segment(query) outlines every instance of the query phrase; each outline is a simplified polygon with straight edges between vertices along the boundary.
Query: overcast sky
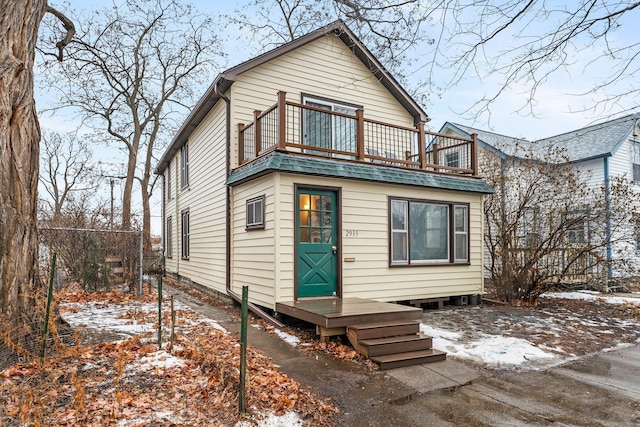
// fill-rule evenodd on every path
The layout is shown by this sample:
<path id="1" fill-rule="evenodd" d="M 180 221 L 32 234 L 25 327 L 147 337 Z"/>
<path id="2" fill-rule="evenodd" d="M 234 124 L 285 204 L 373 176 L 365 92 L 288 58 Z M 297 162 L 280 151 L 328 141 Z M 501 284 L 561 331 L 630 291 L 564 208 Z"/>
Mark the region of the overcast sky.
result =
<path id="1" fill-rule="evenodd" d="M 465 124 L 512 136 L 533 139 L 551 136 L 611 118 L 637 105 L 637 99 L 630 99 L 635 105 L 617 104 L 603 110 L 580 112 L 594 103 L 593 95 L 578 97 L 570 94 L 590 91 L 608 72 L 607 62 L 585 70 L 585 66 L 599 54 L 599 47 L 595 45 L 594 49 L 581 52 L 569 52 L 570 63 L 563 64 L 560 72 L 541 85 L 532 103 L 534 116 L 527 107 L 520 114 L 516 111 L 526 104 L 530 93 L 523 87 L 508 87 L 491 109 L 491 113 L 475 118 L 465 113 L 478 99 L 496 93 L 502 82 L 501 75 L 468 75 L 456 85 L 430 97 L 429 103 L 423 106 L 432 120 L 427 127 L 435 132 L 447 121 Z M 230 35 L 225 47 L 229 55 L 225 69 L 234 66 L 256 54 L 255 48 L 238 41 L 237 35 Z M 192 2 L 202 11 L 214 15 L 233 12 L 235 2 L 201 0 Z M 634 42 L 639 38 L 635 21 L 638 16 L 629 16 L 623 23 L 623 31 L 618 31 L 612 42 L 628 43 L 625 38 Z M 110 5 L 111 1 L 70 0 L 71 7 L 78 9 L 98 8 L 104 5 Z M 61 130 L 68 126 L 59 116 L 55 118 L 41 117 L 41 124 L 44 129 L 51 128 Z M 441 88 L 452 73 L 451 69 L 436 67 L 432 70 L 434 78 Z M 508 48 L 513 39 L 506 35 L 491 45 L 492 53 Z M 531 34 L 544 31 L 549 22 L 529 22 L 526 31 Z M 416 52 L 422 62 L 428 61 L 432 52 L 429 46 L 418 46 Z M 36 88 L 36 98 L 39 110 L 47 107 L 47 96 Z M 111 154 L 103 156 L 104 161 L 118 162 L 118 154 L 112 150 Z M 631 87 L 636 82 L 621 82 L 622 89 Z M 153 207 L 158 215 L 161 207 L 157 201 Z M 159 222 L 155 220 L 154 232 L 159 233 Z M 414 72 L 414 76 L 420 76 L 422 69 Z M 53 6 L 65 7 L 52 0 Z M 618 88 L 610 88 L 610 92 Z M 216 77 L 212 74 L 211 81 Z"/>

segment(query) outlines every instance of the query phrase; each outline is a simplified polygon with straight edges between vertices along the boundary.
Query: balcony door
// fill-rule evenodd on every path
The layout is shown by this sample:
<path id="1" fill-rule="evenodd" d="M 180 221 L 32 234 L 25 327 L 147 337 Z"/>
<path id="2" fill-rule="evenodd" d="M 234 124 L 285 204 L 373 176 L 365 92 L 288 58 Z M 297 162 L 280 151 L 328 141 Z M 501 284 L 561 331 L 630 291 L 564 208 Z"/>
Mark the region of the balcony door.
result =
<path id="1" fill-rule="evenodd" d="M 359 107 L 322 99 L 304 96 L 303 103 L 308 106 L 327 111 L 305 110 L 304 117 L 304 144 L 309 146 L 356 153 L 356 123 L 355 112 Z M 331 156 L 330 153 L 312 150 L 308 150 L 315 154 Z M 334 112 L 351 115 L 354 118 L 335 115 L 329 112 Z M 354 156 L 340 155 L 334 155 L 334 157 L 350 158 Z"/>

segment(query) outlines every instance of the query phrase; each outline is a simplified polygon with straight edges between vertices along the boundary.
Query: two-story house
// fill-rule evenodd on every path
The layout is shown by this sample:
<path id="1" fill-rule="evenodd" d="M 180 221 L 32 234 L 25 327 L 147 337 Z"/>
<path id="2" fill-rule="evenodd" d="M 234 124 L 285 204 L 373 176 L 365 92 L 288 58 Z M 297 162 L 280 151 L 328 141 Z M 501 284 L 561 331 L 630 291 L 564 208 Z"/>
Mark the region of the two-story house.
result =
<path id="1" fill-rule="evenodd" d="M 473 137 L 441 136 L 443 146 L 457 146 L 464 153 L 457 168 L 432 164 L 425 143 L 432 138 L 423 128 L 429 117 L 346 26 L 338 21 L 219 74 L 185 121 L 159 162 L 156 172 L 164 177 L 163 201 L 165 266 L 167 275 L 200 288 L 237 298 L 245 284 L 249 286 L 249 301 L 257 307 L 290 315 L 293 302 L 322 299 L 334 307 L 348 300 L 387 302 L 428 300 L 434 298 L 477 295 L 483 291 L 482 250 L 482 197 L 493 190 L 477 175 L 477 145 Z"/>
<path id="2" fill-rule="evenodd" d="M 441 129 L 442 133 L 466 137 L 476 134 L 478 138 L 480 156 L 517 157 L 522 154 L 517 151 L 532 147 L 534 151 L 545 152 L 545 147 L 555 147 L 561 150 L 564 162 L 572 166 L 584 180 L 583 186 L 599 190 L 595 192 L 605 198 L 612 197 L 611 184 L 615 178 L 623 178 L 630 183 L 630 188 L 640 195 L 640 131 L 638 115 L 627 115 L 583 128 L 546 138 L 533 142 L 459 124 L 447 122 Z M 624 260 L 626 265 L 640 265 L 640 226 L 636 218 L 630 217 L 628 227 L 614 227 L 606 220 L 603 226 L 611 228 L 607 232 L 611 240 L 604 249 L 604 254 L 610 266 L 607 272 L 608 277 L 623 277 L 629 269 L 616 269 L 617 261 Z M 587 228 L 594 224 L 584 224 L 584 228 L 577 240 L 586 238 Z M 479 174 L 483 175 L 482 166 Z M 635 200 L 640 204 L 640 199 Z"/>

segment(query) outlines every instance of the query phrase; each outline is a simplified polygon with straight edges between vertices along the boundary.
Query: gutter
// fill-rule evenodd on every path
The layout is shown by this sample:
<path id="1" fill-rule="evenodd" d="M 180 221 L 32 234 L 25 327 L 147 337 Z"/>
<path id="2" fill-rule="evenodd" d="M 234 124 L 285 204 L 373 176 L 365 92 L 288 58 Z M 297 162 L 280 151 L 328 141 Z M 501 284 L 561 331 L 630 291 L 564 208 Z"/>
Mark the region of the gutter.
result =
<path id="1" fill-rule="evenodd" d="M 611 197 L 610 190 L 609 164 L 608 157 L 603 157 L 604 180 L 605 188 L 605 201 L 606 205 L 605 222 L 606 231 L 605 237 L 607 242 L 606 247 L 607 271 L 607 276 L 609 280 L 613 277 L 612 260 L 611 231 L 611 212 L 610 201 Z"/>
<path id="2" fill-rule="evenodd" d="M 242 298 L 231 290 L 231 213 L 230 209 L 231 205 L 231 186 L 226 183 L 225 211 L 226 209 L 225 222 L 225 255 L 226 259 L 225 276 L 225 287 L 227 295 L 237 302 L 242 304 Z M 231 101 L 225 94 L 220 92 L 218 81 L 214 86 L 214 94 L 224 101 L 226 105 L 226 121 L 225 125 L 226 129 L 225 141 L 226 149 L 226 159 L 225 172 L 227 181 L 230 175 L 231 153 Z M 249 303 L 248 308 L 255 314 L 267 321 L 278 327 L 283 327 L 284 324 L 271 316 L 253 303 Z"/>

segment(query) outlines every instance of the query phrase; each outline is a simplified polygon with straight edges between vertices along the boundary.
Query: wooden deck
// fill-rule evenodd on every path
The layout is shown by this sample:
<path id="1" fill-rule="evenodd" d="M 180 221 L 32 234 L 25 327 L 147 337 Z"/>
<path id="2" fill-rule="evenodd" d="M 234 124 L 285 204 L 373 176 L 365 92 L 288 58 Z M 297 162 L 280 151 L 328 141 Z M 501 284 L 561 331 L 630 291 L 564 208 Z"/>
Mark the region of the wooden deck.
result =
<path id="1" fill-rule="evenodd" d="M 381 302 L 358 298 L 329 298 L 325 299 L 315 299 L 276 303 L 277 312 L 314 324 L 325 329 L 342 328 L 355 324 L 400 320 L 418 320 L 422 318 L 422 309 L 391 303 Z"/>

